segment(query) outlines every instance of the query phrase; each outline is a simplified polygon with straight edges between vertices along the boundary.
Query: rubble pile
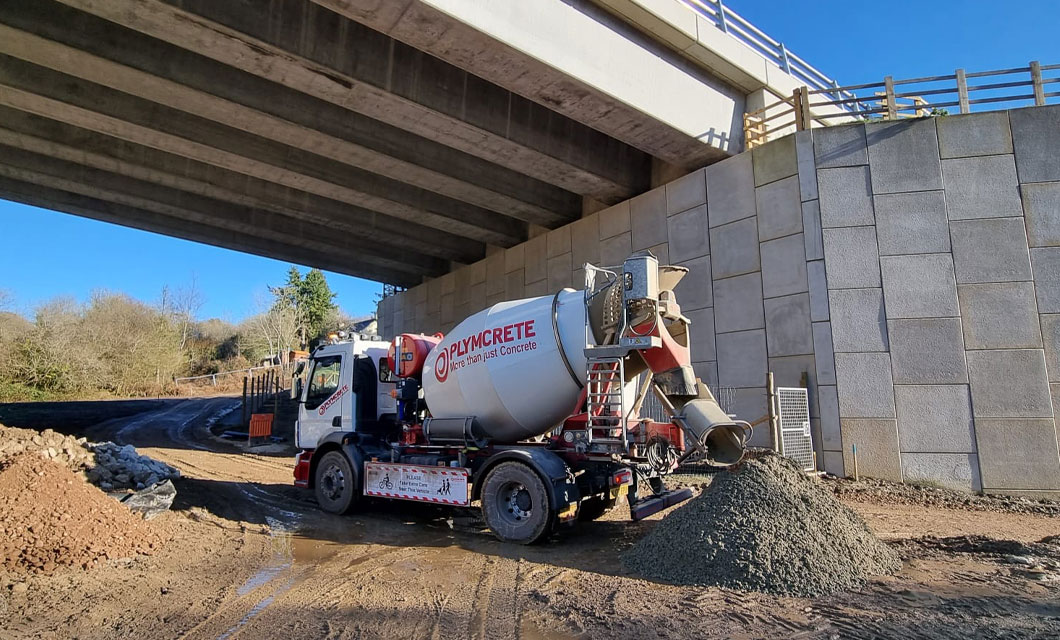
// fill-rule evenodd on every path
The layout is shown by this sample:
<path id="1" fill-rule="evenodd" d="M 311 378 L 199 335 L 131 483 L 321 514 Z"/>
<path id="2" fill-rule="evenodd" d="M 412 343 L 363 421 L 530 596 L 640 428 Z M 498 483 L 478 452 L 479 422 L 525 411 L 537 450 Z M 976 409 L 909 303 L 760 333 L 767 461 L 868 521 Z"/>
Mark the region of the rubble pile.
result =
<path id="1" fill-rule="evenodd" d="M 165 543 L 165 537 L 149 523 L 95 487 L 85 482 L 66 466 L 43 458 L 38 453 L 25 451 L 0 462 L 0 569 L 15 573 L 49 573 L 62 566 L 89 568 L 107 560 L 151 553 Z"/>
<path id="2" fill-rule="evenodd" d="M 645 577 L 677 584 L 718 586 L 783 595 L 818 596 L 858 587 L 870 576 L 894 573 L 902 564 L 898 554 L 876 538 L 856 512 L 841 504 L 827 487 L 802 473 L 794 463 L 780 456 L 770 455 L 743 464 L 736 472 L 718 474 L 703 493 L 663 519 L 623 557 L 627 568 Z"/>
<path id="3" fill-rule="evenodd" d="M 49 429 L 39 432 L 35 430 L 9 427 L 0 424 L 0 461 L 28 451 L 41 454 L 44 458 L 49 459 L 64 465 L 76 472 L 93 464 L 93 454 L 85 447 L 87 439 L 64 435 Z"/>
<path id="4" fill-rule="evenodd" d="M 139 455 L 132 445 L 122 446 L 109 442 L 88 445 L 95 455 L 95 466 L 86 471 L 86 479 L 106 491 L 131 488 L 142 489 L 163 481 L 179 478 L 181 473 L 176 468 L 146 456 Z"/>
<path id="5" fill-rule="evenodd" d="M 172 466 L 139 454 L 132 445 L 118 445 L 110 442 L 96 443 L 58 433 L 50 429 L 39 432 L 35 430 L 9 427 L 0 424 L 0 463 L 24 452 L 36 453 L 46 459 L 62 464 L 74 472 L 84 472 L 85 478 L 105 491 L 115 491 L 146 488 L 163 481 L 179 478 L 181 473 Z"/>

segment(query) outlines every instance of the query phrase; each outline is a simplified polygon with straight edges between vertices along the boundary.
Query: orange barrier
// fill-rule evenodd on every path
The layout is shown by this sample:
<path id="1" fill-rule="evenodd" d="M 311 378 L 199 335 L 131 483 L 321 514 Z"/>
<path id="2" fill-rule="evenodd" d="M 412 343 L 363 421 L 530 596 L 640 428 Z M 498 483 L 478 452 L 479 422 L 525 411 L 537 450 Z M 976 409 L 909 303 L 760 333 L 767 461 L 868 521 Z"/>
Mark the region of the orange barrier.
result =
<path id="1" fill-rule="evenodd" d="M 273 414 L 252 414 L 249 429 L 249 438 L 263 437 L 266 438 L 271 436 L 272 428 Z"/>

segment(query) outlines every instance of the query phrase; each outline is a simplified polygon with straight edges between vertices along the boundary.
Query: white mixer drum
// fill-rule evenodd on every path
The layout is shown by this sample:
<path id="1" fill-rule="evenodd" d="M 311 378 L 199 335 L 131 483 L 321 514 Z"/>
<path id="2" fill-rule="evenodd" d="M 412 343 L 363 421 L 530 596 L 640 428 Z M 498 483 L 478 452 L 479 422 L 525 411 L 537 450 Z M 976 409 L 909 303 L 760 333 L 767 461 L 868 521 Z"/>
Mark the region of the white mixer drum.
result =
<path id="1" fill-rule="evenodd" d="M 557 295 L 499 303 L 465 319 L 429 353 L 424 367 L 423 386 L 426 403 L 432 416 L 438 418 L 475 417 L 486 434 L 497 443 L 512 443 L 545 433 L 558 424 L 574 410 L 585 378 L 586 311 L 583 292 L 565 289 Z"/>

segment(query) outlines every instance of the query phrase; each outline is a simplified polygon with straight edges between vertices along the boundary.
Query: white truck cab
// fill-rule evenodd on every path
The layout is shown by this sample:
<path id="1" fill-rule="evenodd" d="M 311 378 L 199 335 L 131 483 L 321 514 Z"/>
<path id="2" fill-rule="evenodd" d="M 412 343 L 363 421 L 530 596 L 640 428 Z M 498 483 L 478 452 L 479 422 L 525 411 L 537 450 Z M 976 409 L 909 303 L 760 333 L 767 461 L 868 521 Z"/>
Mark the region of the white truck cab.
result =
<path id="1" fill-rule="evenodd" d="M 396 411 L 396 401 L 390 393 L 395 387 L 387 359 L 389 343 L 375 336 L 355 336 L 319 347 L 314 351 L 307 362 L 297 372 L 293 388 L 299 400 L 298 415 L 295 431 L 296 446 L 305 449 L 314 449 L 322 438 L 333 432 L 372 432 L 393 424 Z"/>

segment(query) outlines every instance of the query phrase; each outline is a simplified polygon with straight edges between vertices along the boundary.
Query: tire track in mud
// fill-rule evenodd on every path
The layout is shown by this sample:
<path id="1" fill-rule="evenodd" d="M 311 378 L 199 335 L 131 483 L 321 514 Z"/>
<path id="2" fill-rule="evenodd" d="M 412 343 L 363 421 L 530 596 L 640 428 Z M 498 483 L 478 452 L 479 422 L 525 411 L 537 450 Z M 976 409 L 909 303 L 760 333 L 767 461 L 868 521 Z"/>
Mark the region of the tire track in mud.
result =
<path id="1" fill-rule="evenodd" d="M 493 577 L 486 600 L 485 611 L 480 610 L 484 615 L 479 637 L 488 640 L 518 639 L 520 635 L 520 611 L 519 607 L 520 569 L 521 560 L 514 560 L 501 557 L 493 559 Z"/>

